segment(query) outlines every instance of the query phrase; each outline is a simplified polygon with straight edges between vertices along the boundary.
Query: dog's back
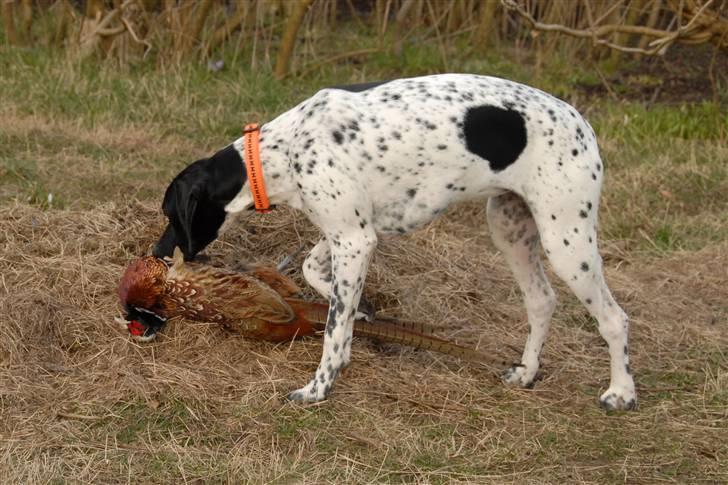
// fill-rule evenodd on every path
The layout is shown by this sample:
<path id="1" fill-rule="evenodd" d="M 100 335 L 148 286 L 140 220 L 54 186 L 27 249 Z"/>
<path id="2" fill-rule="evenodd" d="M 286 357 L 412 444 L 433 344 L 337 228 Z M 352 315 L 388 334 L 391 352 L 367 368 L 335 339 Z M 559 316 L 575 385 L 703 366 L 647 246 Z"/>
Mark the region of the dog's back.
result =
<path id="1" fill-rule="evenodd" d="M 588 123 L 568 104 L 540 90 L 500 78 L 461 74 L 445 74 L 323 90 L 271 123 L 292 123 L 290 130 L 294 135 L 289 154 L 300 163 L 303 179 L 310 170 L 312 188 L 321 194 L 327 191 L 325 180 L 353 179 L 371 198 L 374 210 L 373 223 L 379 232 L 405 232 L 426 223 L 455 201 L 496 195 L 506 190 L 539 192 L 560 190 L 565 179 L 583 179 L 584 184 L 601 183 L 601 164 L 594 134 Z"/>

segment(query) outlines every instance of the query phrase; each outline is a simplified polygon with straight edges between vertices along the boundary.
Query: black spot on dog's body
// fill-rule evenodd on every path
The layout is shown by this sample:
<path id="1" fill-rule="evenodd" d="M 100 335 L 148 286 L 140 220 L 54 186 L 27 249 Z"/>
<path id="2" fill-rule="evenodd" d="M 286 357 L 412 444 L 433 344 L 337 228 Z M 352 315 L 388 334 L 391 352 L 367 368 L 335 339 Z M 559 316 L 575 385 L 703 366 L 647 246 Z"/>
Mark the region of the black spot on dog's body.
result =
<path id="1" fill-rule="evenodd" d="M 335 142 L 340 145 L 343 143 L 344 139 L 344 138 L 341 132 L 337 130 L 336 130 L 332 132 L 332 135 Z"/>
<path id="2" fill-rule="evenodd" d="M 480 106 L 468 110 L 465 116 L 464 133 L 467 149 L 471 152 L 488 161 L 491 169 L 495 172 L 504 170 L 518 159 L 526 145 L 527 139 L 527 133 L 524 119 L 518 112 L 493 106 Z"/>

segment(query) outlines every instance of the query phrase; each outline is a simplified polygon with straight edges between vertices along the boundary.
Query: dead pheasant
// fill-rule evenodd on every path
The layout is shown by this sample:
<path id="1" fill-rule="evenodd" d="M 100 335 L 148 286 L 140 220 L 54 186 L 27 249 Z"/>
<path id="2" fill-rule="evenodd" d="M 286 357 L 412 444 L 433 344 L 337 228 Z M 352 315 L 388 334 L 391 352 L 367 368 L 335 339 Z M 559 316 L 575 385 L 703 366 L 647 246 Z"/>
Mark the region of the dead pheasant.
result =
<path id="1" fill-rule="evenodd" d="M 323 333 L 328 313 L 328 304 L 307 302 L 294 297 L 301 291 L 294 282 L 273 268 L 254 267 L 244 272 L 233 272 L 194 263 L 184 262 L 181 251 L 176 248 L 171 267 L 164 261 L 152 256 L 142 257 L 132 262 L 123 275 L 117 291 L 122 306 L 126 314 L 125 325 L 134 337 L 142 341 L 152 340 L 168 319 L 179 317 L 193 320 L 220 324 L 249 338 L 278 342 Z M 492 362 L 491 358 L 475 350 L 455 344 L 435 336 L 424 325 L 379 319 L 373 322 L 355 321 L 354 335 L 438 352 L 481 363 Z"/>

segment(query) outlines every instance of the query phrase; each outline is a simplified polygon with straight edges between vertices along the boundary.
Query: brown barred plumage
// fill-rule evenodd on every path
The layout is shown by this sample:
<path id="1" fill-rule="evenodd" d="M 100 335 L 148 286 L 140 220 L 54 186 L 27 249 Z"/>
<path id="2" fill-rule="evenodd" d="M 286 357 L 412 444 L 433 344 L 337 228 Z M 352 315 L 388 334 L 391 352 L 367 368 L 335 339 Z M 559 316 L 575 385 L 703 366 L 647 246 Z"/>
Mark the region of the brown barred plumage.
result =
<path id="1" fill-rule="evenodd" d="M 133 261 L 123 275 L 118 288 L 118 294 L 122 306 L 127 313 L 128 327 L 132 334 L 144 339 L 151 339 L 166 319 L 178 317 L 205 322 L 218 323 L 231 330 L 250 338 L 279 342 L 301 337 L 321 334 L 325 329 L 328 313 L 328 304 L 307 302 L 294 296 L 301 291 L 292 280 L 272 268 L 256 267 L 241 273 L 183 261 L 182 253 L 177 248 L 171 266 L 156 257 L 146 256 Z M 354 335 L 436 351 L 470 361 L 491 364 L 495 359 L 472 349 L 458 345 L 437 337 L 423 324 L 379 319 L 372 323 L 361 321 L 355 321 Z M 159 318 L 162 323 L 154 326 L 150 313 Z"/>

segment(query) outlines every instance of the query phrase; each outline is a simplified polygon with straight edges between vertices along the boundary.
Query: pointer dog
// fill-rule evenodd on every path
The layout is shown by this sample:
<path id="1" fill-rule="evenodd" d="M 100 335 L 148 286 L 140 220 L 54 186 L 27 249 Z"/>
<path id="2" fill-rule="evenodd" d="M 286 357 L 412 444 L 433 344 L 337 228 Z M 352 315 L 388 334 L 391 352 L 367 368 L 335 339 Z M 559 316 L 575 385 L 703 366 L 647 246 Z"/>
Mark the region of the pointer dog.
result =
<path id="1" fill-rule="evenodd" d="M 539 366 L 539 359 L 555 305 L 555 295 L 543 271 L 540 254 L 541 246 L 554 269 L 598 322 L 601 335 L 608 344 L 611 368 L 611 384 L 599 399 L 607 409 L 633 409 L 637 401 L 628 358 L 628 320 L 605 284 L 597 242 L 597 214 L 604 171 L 593 130 L 572 106 L 537 89 L 503 79 L 465 74 L 447 74 L 325 89 L 260 127 L 259 147 L 262 173 L 271 204 L 284 203 L 303 210 L 323 235 L 305 261 L 303 270 L 306 281 L 330 302 L 321 362 L 311 382 L 288 396 L 297 401 L 320 401 L 328 395 L 340 370 L 350 362 L 352 328 L 370 259 L 376 246 L 378 233 L 405 233 L 431 221 L 452 203 L 475 198 L 487 199 L 487 217 L 493 240 L 508 262 L 523 293 L 531 330 L 520 363 L 505 371 L 504 381 L 526 387 L 532 385 Z M 170 222 L 154 249 L 155 257 L 171 256 L 174 246 L 180 246 L 189 260 L 216 238 L 227 214 L 248 209 L 254 203 L 244 162 L 243 137 L 206 159 L 196 161 L 183 170 L 168 187 L 162 207 Z"/>

